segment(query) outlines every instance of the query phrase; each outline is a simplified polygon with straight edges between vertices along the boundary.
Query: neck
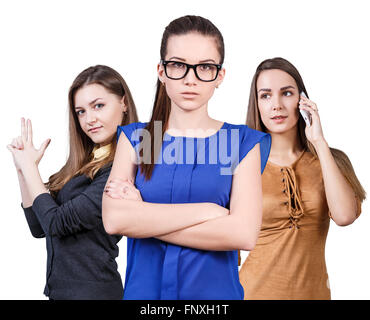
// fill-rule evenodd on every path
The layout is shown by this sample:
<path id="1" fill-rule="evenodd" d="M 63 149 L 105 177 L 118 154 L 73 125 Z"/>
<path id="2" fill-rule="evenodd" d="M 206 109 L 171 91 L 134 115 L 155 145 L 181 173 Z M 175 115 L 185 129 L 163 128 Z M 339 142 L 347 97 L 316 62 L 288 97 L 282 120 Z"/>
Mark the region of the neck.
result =
<path id="1" fill-rule="evenodd" d="M 215 120 L 211 118 L 208 114 L 208 105 L 206 104 L 203 106 L 194 110 L 185 110 L 179 107 L 172 102 L 171 106 L 171 110 L 167 126 L 168 133 L 175 132 L 182 134 L 188 131 L 207 130 L 215 128 Z"/>
<path id="2" fill-rule="evenodd" d="M 281 133 L 277 133 L 269 132 L 272 140 L 271 144 L 271 148 L 270 155 L 277 158 L 289 158 L 302 152 L 303 148 L 299 142 L 297 125 L 291 129 L 285 132 Z"/>

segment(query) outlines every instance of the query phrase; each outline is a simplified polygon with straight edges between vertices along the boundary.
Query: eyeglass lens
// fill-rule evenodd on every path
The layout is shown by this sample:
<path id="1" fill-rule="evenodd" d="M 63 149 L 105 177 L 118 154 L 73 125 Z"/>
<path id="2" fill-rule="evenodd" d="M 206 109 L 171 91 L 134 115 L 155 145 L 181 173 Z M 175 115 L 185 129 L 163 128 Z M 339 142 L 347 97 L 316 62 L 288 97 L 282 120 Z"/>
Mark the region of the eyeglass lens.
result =
<path id="1" fill-rule="evenodd" d="M 207 64 L 199 64 L 201 65 L 197 65 L 195 69 L 196 73 L 200 79 L 206 81 L 210 81 L 214 80 L 217 76 L 217 68 L 215 65 Z M 184 77 L 188 68 L 186 64 L 181 63 L 177 62 L 168 62 L 166 66 L 167 68 L 167 76 L 174 79 L 180 79 Z"/>

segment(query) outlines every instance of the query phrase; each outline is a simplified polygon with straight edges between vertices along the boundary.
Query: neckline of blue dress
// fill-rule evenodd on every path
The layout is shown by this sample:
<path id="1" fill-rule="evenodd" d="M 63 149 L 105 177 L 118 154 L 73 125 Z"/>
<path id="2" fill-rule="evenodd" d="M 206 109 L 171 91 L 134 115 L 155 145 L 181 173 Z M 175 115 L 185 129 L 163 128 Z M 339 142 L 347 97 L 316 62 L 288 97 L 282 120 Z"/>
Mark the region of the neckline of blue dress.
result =
<path id="1" fill-rule="evenodd" d="M 180 138 L 197 139 L 208 139 L 214 136 L 218 135 L 221 130 L 226 128 L 228 124 L 227 122 L 224 122 L 220 129 L 218 131 L 211 135 L 206 137 L 195 137 L 179 136 L 173 136 L 165 132 L 164 134 L 164 138 L 166 136 L 170 138 Z"/>

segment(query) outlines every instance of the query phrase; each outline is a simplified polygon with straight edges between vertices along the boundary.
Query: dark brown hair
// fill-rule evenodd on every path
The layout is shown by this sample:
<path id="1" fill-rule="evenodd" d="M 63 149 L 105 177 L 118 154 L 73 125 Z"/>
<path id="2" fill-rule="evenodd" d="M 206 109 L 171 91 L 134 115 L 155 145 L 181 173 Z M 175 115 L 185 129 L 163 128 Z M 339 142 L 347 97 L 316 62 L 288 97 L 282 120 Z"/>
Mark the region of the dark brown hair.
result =
<path id="1" fill-rule="evenodd" d="M 304 92 L 308 98 L 309 97 L 302 79 L 297 69 L 288 61 L 279 57 L 265 60 L 259 64 L 253 77 L 251 85 L 248 109 L 246 123 L 251 128 L 265 132 L 268 132 L 262 121 L 258 106 L 257 83 L 258 78 L 261 72 L 265 70 L 278 69 L 284 71 L 294 78 L 298 88 L 299 93 Z M 349 159 L 343 151 L 337 149 L 329 148 L 332 154 L 340 171 L 350 184 L 356 196 L 362 201 L 366 198 L 366 193 L 359 181 L 356 175 Z M 313 145 L 308 140 L 305 133 L 305 123 L 302 117 L 299 117 L 297 125 L 297 132 L 300 144 L 305 149 L 312 153 L 317 159 L 317 154 Z"/>
<path id="2" fill-rule="evenodd" d="M 141 171 L 147 181 L 151 178 L 155 163 L 162 145 L 163 135 L 166 130 L 171 109 L 171 102 L 166 92 L 165 88 L 158 79 L 157 81 L 155 98 L 151 118 L 146 127 L 150 134 L 151 158 L 150 163 L 141 163 L 140 166 Z M 222 35 L 215 25 L 209 20 L 199 16 L 187 15 L 174 20 L 166 27 L 162 37 L 160 52 L 160 56 L 161 60 L 164 60 L 167 53 L 167 47 L 168 41 L 171 36 L 182 35 L 194 32 L 208 37 L 212 37 L 215 39 L 218 51 L 220 55 L 220 64 L 224 63 L 224 43 Z M 161 139 L 157 139 L 158 143 L 154 146 L 154 121 L 162 121 L 162 135 Z M 144 148 L 149 146 L 146 146 L 144 141 Z"/>
<path id="3" fill-rule="evenodd" d="M 60 171 L 50 176 L 49 181 L 45 184 L 53 196 L 74 176 L 84 174 L 92 179 L 99 169 L 113 161 L 116 148 L 116 134 L 112 138 L 112 148 L 110 154 L 102 160 L 96 161 L 92 161 L 92 151 L 95 145 L 93 141 L 84 133 L 80 125 L 75 109 L 75 95 L 78 90 L 83 87 L 90 84 L 98 84 L 104 87 L 105 89 L 121 98 L 124 96 L 124 102 L 127 107 L 127 113 L 124 114 L 121 125 L 126 125 L 130 123 L 138 121 L 136 109 L 131 93 L 125 81 L 120 74 L 110 67 L 102 65 L 96 65 L 86 69 L 79 74 L 73 82 L 69 90 L 68 98 L 69 104 L 69 155 L 66 164 L 62 167 Z"/>

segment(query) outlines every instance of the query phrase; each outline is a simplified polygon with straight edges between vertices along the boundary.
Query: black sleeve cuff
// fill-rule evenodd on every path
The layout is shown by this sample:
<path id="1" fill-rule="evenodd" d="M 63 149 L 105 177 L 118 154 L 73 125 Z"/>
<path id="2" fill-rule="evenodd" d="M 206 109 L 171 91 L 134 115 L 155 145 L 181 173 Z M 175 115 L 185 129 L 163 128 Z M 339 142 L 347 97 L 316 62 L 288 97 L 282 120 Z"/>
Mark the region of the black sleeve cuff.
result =
<path id="1" fill-rule="evenodd" d="M 23 203 L 21 203 L 21 206 L 23 210 L 28 224 L 32 235 L 36 238 L 40 238 L 45 237 L 45 234 L 42 228 L 36 215 L 32 209 L 32 207 L 23 208 Z"/>

